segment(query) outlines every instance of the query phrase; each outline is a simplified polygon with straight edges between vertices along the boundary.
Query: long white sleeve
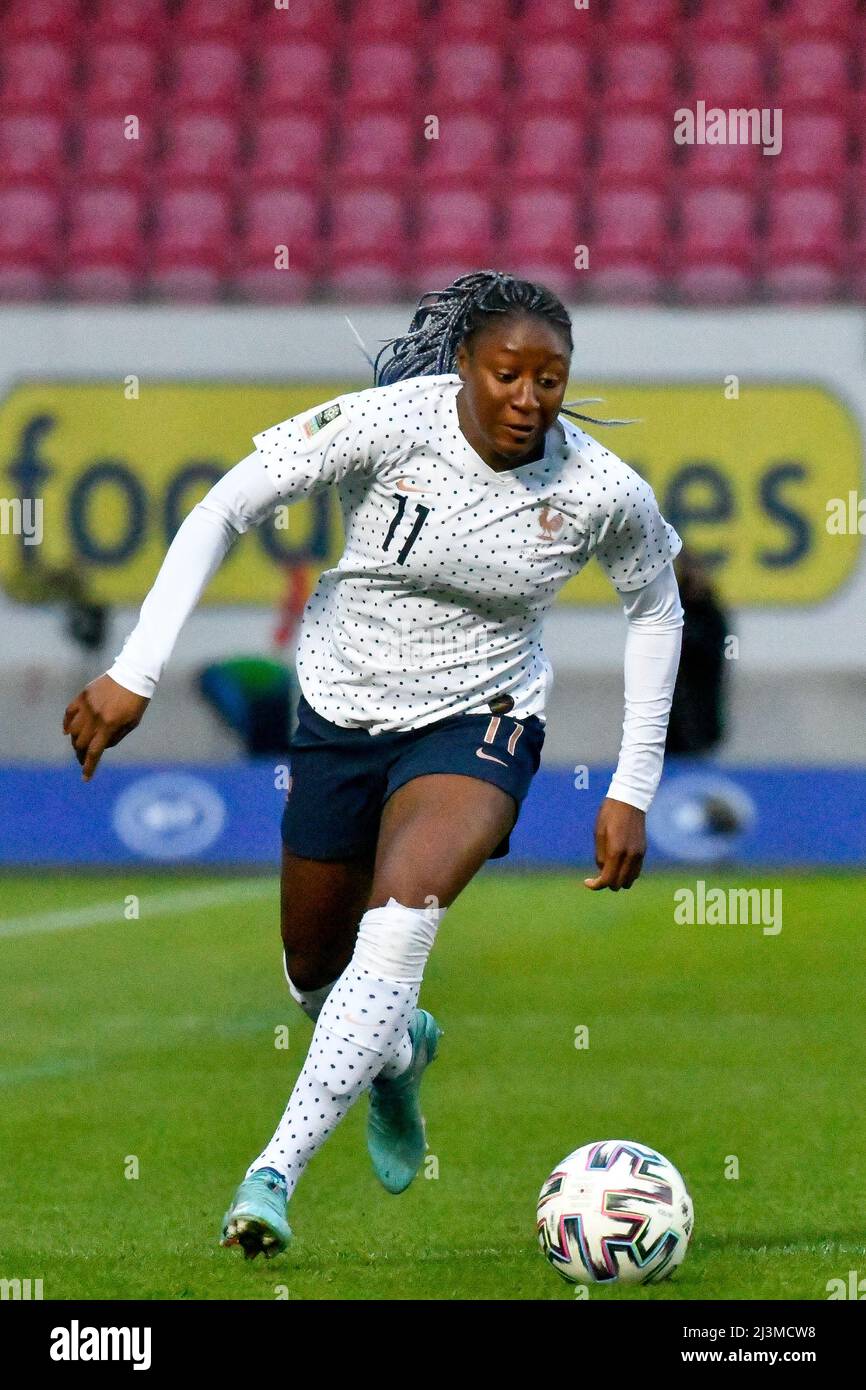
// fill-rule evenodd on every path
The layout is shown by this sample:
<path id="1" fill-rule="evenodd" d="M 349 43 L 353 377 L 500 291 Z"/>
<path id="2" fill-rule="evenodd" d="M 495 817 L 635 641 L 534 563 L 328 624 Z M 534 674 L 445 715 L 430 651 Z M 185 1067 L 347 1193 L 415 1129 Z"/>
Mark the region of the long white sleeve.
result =
<path id="1" fill-rule="evenodd" d="M 152 696 L 184 624 L 239 535 L 265 520 L 279 502 L 295 502 L 339 481 L 370 460 L 370 428 L 366 422 L 366 392 L 336 397 L 252 436 L 255 449 L 216 483 L 182 523 L 140 613 L 139 622 L 107 676 L 139 695 Z"/>
<path id="2" fill-rule="evenodd" d="M 624 662 L 625 708 L 622 740 L 618 764 L 606 796 L 647 811 L 652 801 L 661 777 L 667 728 L 681 651 L 683 616 L 673 565 L 669 562 L 649 584 L 625 597 L 624 612 L 628 620 Z"/>
<path id="3" fill-rule="evenodd" d="M 151 698 L 183 626 L 239 534 L 261 521 L 276 504 L 279 496 L 258 452 L 250 455 L 232 468 L 188 515 L 174 537 L 156 579 L 141 608 L 139 621 L 107 675 L 119 684 L 140 695 Z"/>
<path id="4" fill-rule="evenodd" d="M 256 450 L 230 469 L 191 512 L 176 533 L 155 582 L 141 609 L 139 621 L 107 675 L 140 696 L 152 696 L 183 626 L 238 535 L 263 522 L 279 502 L 293 502 L 341 480 L 353 470 L 364 468 L 369 461 L 371 432 L 365 411 L 367 393 L 342 395 L 254 435 Z"/>

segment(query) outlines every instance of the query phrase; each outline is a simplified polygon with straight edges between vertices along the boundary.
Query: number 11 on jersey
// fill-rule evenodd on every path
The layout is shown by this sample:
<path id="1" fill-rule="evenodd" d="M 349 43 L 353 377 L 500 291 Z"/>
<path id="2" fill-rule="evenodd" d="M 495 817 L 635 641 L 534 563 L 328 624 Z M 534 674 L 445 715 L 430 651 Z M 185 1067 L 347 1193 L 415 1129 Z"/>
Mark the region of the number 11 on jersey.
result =
<path id="1" fill-rule="evenodd" d="M 431 509 L 416 502 L 415 507 L 417 515 L 410 532 L 397 555 L 397 563 L 404 563 Z M 402 520 L 406 507 L 406 497 L 401 495 L 397 497 L 397 511 L 388 529 L 382 548 L 387 551 L 397 528 Z"/>

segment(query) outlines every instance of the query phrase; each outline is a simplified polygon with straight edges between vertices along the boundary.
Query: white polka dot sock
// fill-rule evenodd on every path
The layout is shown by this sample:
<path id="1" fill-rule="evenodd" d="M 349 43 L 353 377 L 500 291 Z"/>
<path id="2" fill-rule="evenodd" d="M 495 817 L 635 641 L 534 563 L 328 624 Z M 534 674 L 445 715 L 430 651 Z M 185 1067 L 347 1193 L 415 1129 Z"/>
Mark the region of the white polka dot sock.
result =
<path id="1" fill-rule="evenodd" d="M 305 1014 L 315 1023 L 326 999 L 336 981 L 316 989 L 301 991 L 290 978 L 283 951 L 283 969 L 291 995 Z M 408 1030 L 402 1038 L 393 1057 L 387 1060 L 377 1075 L 379 1078 L 393 1079 L 406 1071 L 412 1059 L 412 1045 Z"/>
<path id="2" fill-rule="evenodd" d="M 393 1056 L 385 1062 L 376 1075 L 376 1079 L 393 1079 L 400 1075 L 407 1070 L 412 1060 L 413 1050 L 410 1036 L 407 1031 L 398 1043 L 397 1050 Z"/>
<path id="3" fill-rule="evenodd" d="M 353 958 L 321 1005 L 307 1056 L 282 1118 L 270 1142 L 249 1167 L 246 1176 L 263 1167 L 274 1168 L 285 1177 L 290 1197 L 305 1167 L 354 1102 L 367 1089 L 387 1061 L 395 1061 L 417 1001 L 424 966 L 443 912 L 437 909 L 409 909 L 390 899 L 387 907 L 369 910 L 362 918 Z"/>

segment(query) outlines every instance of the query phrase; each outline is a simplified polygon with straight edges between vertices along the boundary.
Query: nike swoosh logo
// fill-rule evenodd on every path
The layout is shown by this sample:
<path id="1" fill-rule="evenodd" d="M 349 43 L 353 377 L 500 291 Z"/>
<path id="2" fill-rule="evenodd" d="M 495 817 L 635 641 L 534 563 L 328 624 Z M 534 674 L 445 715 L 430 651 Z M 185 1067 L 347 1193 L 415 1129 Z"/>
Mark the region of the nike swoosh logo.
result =
<path id="1" fill-rule="evenodd" d="M 344 1020 L 349 1022 L 358 1026 L 367 1026 L 365 1020 L 358 1019 L 347 1013 L 344 1016 Z"/>
<path id="2" fill-rule="evenodd" d="M 476 756 L 483 759 L 496 762 L 503 766 L 507 767 L 509 765 L 502 760 L 486 753 L 480 747 L 476 751 Z"/>
<path id="3" fill-rule="evenodd" d="M 423 493 L 427 490 L 418 487 L 414 487 L 406 483 L 406 481 L 402 478 L 396 481 L 396 489 L 405 493 Z"/>

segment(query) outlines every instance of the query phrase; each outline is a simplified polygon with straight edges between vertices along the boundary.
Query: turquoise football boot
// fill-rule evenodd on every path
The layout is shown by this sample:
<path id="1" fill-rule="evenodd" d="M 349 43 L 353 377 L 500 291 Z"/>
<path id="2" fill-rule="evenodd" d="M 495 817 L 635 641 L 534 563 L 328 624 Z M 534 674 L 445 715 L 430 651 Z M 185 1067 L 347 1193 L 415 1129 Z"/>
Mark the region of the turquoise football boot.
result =
<path id="1" fill-rule="evenodd" d="M 241 1245 L 246 1259 L 254 1259 L 260 1252 L 269 1258 L 285 1249 L 292 1237 L 292 1232 L 286 1220 L 287 1189 L 284 1177 L 274 1169 L 262 1168 L 243 1181 L 238 1188 L 231 1206 L 224 1217 L 220 1242 L 222 1246 Z"/>
<path id="2" fill-rule="evenodd" d="M 425 1069 L 436 1057 L 438 1042 L 442 1032 L 432 1015 L 422 1009 L 416 1009 L 409 1027 L 413 1052 L 412 1059 L 406 1071 L 395 1079 L 375 1079 L 371 1086 L 367 1133 L 367 1144 L 376 1176 L 389 1192 L 396 1194 L 406 1190 L 416 1175 L 426 1152 L 425 1122 L 421 1112 L 419 1094 L 421 1077 Z"/>

